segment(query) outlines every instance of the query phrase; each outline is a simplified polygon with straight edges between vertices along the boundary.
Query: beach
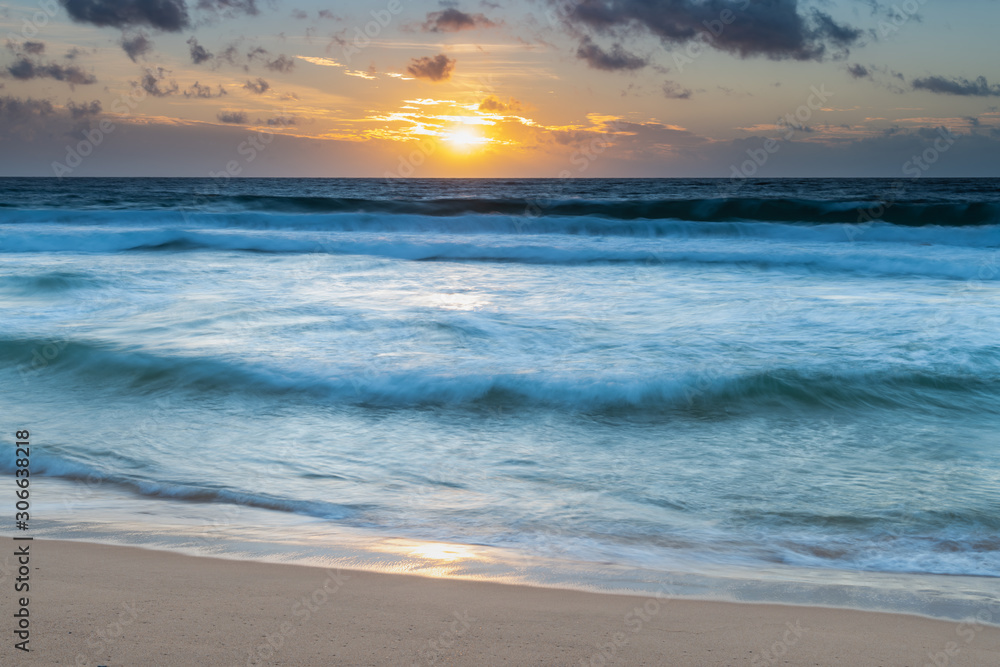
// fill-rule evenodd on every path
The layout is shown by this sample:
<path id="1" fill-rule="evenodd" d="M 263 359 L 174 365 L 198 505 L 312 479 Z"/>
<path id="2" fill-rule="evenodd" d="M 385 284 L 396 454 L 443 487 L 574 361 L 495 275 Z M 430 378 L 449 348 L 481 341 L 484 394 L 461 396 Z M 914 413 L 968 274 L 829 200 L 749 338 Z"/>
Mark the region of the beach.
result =
<path id="1" fill-rule="evenodd" d="M 743 604 L 618 595 L 278 564 L 193 557 L 169 552 L 53 540 L 33 541 L 30 657 L 21 656 L 8 645 L 3 648 L 4 664 L 29 665 L 494 665 L 785 665 L 995 665 L 1000 651 L 1000 628 L 971 622 L 957 623 L 912 616 L 815 607 Z M 4 617 L 11 618 L 13 600 L 5 595 Z"/>

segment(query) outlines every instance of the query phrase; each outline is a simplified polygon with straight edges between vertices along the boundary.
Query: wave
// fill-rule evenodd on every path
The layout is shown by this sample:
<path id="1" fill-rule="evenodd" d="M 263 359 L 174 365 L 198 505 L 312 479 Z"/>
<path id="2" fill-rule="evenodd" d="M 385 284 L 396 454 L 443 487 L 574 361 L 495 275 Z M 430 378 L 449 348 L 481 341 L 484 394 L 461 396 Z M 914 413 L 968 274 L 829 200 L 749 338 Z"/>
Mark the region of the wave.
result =
<path id="1" fill-rule="evenodd" d="M 172 481 L 155 481 L 141 476 L 107 472 L 100 466 L 90 464 L 68 456 L 47 452 L 40 452 L 32 455 L 32 474 L 83 482 L 92 487 L 106 484 L 127 490 L 143 496 L 205 503 L 209 502 L 228 503 L 249 507 L 301 514 L 314 517 L 333 520 L 344 520 L 355 516 L 365 507 L 360 505 L 347 505 L 318 500 L 299 500 L 258 492 Z M 5 456 L 0 461 L 0 471 L 11 474 L 14 470 L 14 460 Z"/>
<path id="2" fill-rule="evenodd" d="M 126 228 L 44 232 L 33 229 L 2 234 L 0 248 L 7 252 L 58 252 L 89 253 L 214 251 L 301 254 L 359 255 L 413 261 L 494 262 L 551 265 L 597 264 L 635 264 L 649 267 L 679 265 L 724 265 L 828 273 L 853 273 L 863 275 L 913 275 L 960 280 L 1000 280 L 996 250 L 987 257 L 986 248 L 962 247 L 951 245 L 930 248 L 910 243 L 830 244 L 818 240 L 837 231 L 819 229 L 807 243 L 779 239 L 751 238 L 736 242 L 726 238 L 702 238 L 644 239 L 572 237 L 540 234 L 532 236 L 488 236 L 359 233 L 351 234 L 273 230 L 211 230 Z M 1000 228 L 989 228 L 989 234 L 978 239 L 985 244 L 1000 236 Z M 878 230 L 871 237 L 901 238 L 891 230 Z"/>
<path id="3" fill-rule="evenodd" d="M 1000 217 L 992 224 L 953 226 L 934 224 L 911 226 L 875 221 L 858 224 L 851 222 L 810 222 L 734 220 L 728 221 L 690 220 L 674 217 L 655 219 L 621 219 L 580 215 L 556 217 L 516 217 L 469 213 L 445 217 L 413 212 L 384 215 L 360 212 L 299 215 L 284 213 L 247 211 L 223 213 L 200 210 L 121 211 L 97 210 L 18 210 L 0 213 L 0 251 L 37 251 L 70 249 L 78 244 L 85 251 L 102 233 L 110 236 L 135 234 L 217 232 L 226 230 L 391 233 L 473 235 L 515 235 L 519 236 L 556 235 L 587 237 L 761 239 L 841 244 L 888 243 L 949 245 L 975 247 L 1000 247 Z M 30 245 L 30 238 L 37 236 L 65 236 L 64 245 Z"/>
<path id="4" fill-rule="evenodd" d="M 749 370 L 737 368 L 688 371 L 671 375 L 552 375 L 539 372 L 444 372 L 432 369 L 406 372 L 380 372 L 361 366 L 327 371 L 271 368 L 205 357 L 155 354 L 91 342 L 0 339 L 0 360 L 25 377 L 42 368 L 75 376 L 81 386 L 99 386 L 139 396 L 181 391 L 199 395 L 209 394 L 299 397 L 305 400 L 371 407 L 544 408 L 577 411 L 603 411 L 635 413 L 706 412 L 769 407 L 945 409 L 999 413 L 1000 367 L 982 362 L 975 375 L 960 369 L 892 368 L 856 372 L 784 368 Z M 997 355 L 993 349 L 979 356 Z M 68 379 L 60 375 L 61 387 Z"/>
<path id="5" fill-rule="evenodd" d="M 166 199 L 159 204 L 163 209 L 188 208 L 193 210 L 238 211 L 309 214 L 324 213 L 364 213 L 398 215 L 451 216 L 482 214 L 523 218 L 587 216 L 617 220 L 652 220 L 673 219 L 690 221 L 719 222 L 749 220 L 758 221 L 831 223 L 860 223 L 877 220 L 910 226 L 935 225 L 957 227 L 1000 223 L 1000 204 L 982 201 L 964 202 L 882 199 L 837 200 L 782 197 L 744 197 L 726 196 L 723 185 L 716 197 L 632 199 L 582 199 L 464 197 L 446 198 L 372 198 L 261 194 L 223 194 L 210 192 L 192 195 L 184 199 Z"/>
<path id="6" fill-rule="evenodd" d="M 51 271 L 46 273 L 27 275 L 12 275 L 0 276 L 0 291 L 18 295 L 33 295 L 56 294 L 89 288 L 99 288 L 105 286 L 107 282 L 92 275 L 77 272 L 63 271 Z"/>
<path id="7" fill-rule="evenodd" d="M 689 221 L 720 222 L 747 220 L 781 222 L 845 223 L 862 223 L 876 220 L 910 226 L 933 225 L 955 227 L 1000 223 L 1000 205 L 986 202 L 951 203 L 935 203 L 884 201 L 838 201 L 783 198 L 727 198 L 628 200 L 552 200 L 465 198 L 448 198 L 404 201 L 292 196 L 239 195 L 207 197 L 205 202 L 234 205 L 246 210 L 305 213 L 358 212 L 436 216 L 454 216 L 470 214 L 485 214 L 531 218 L 552 216 L 567 217 L 587 216 L 619 220 L 653 220 L 672 219 Z"/>
<path id="8" fill-rule="evenodd" d="M 552 199 L 494 198 L 382 199 L 306 196 L 204 194 L 161 201 L 139 201 L 126 208 L 108 207 L 33 209 L 36 213 L 56 219 L 99 213 L 130 214 L 175 212 L 184 215 L 203 213 L 229 214 L 248 213 L 313 215 L 318 214 L 369 214 L 381 217 L 392 216 L 458 217 L 472 215 L 512 218 L 521 221 L 571 217 L 614 221 L 675 220 L 694 222 L 736 222 L 743 221 L 830 224 L 865 224 L 876 221 L 911 227 L 935 226 L 962 227 L 1000 224 L 1000 204 L 987 201 L 939 201 L 863 199 L 845 200 L 763 197 L 736 197 L 644 199 Z M 0 210 L 0 221 L 17 216 L 17 209 Z M 150 208 L 146 212 L 136 206 L 144 205 Z"/>

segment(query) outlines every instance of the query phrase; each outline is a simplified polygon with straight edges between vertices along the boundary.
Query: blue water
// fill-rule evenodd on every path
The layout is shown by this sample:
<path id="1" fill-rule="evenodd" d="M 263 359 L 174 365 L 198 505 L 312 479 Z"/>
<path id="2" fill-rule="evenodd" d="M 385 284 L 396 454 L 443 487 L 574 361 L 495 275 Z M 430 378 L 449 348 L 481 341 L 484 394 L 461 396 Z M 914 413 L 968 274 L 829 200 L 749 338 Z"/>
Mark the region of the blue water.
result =
<path id="1" fill-rule="evenodd" d="M 0 187 L 0 413 L 34 432 L 34 476 L 93 481 L 142 502 L 254 507 L 294 521 L 307 516 L 334 530 L 483 545 L 552 558 L 670 570 L 677 565 L 1000 577 L 1000 180 L 784 180 L 735 183 L 724 180 L 417 180 L 3 179 Z"/>

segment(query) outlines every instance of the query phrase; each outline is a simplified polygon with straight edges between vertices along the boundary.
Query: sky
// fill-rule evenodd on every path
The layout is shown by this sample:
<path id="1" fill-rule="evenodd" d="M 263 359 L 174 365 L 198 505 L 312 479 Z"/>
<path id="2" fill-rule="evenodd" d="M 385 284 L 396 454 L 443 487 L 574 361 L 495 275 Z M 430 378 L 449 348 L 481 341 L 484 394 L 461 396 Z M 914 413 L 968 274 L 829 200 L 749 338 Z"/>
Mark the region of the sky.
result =
<path id="1" fill-rule="evenodd" d="M 1000 176 L 1000 54 L 994 33 L 1000 22 L 999 0 L 551 0 L 377 0 L 361 3 L 296 0 L 32 0 L 0 6 L 0 176 L 389 177 L 895 177 Z"/>

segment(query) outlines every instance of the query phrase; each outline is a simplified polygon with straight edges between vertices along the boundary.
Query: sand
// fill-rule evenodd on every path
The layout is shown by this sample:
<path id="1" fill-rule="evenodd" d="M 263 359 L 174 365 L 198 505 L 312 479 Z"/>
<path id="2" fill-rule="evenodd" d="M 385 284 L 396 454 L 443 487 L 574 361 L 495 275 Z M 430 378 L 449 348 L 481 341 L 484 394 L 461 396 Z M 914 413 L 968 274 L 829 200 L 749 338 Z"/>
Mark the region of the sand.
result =
<path id="1" fill-rule="evenodd" d="M 600 594 L 510 585 L 196 557 L 133 548 L 35 539 L 31 544 L 30 654 L 15 650 L 13 572 L 4 572 L 2 665 L 211 665 L 649 665 L 767 665 L 1000 666 L 1000 628 L 903 615 L 796 606 L 742 604 Z M 10 552 L 17 542 L 2 538 Z"/>

